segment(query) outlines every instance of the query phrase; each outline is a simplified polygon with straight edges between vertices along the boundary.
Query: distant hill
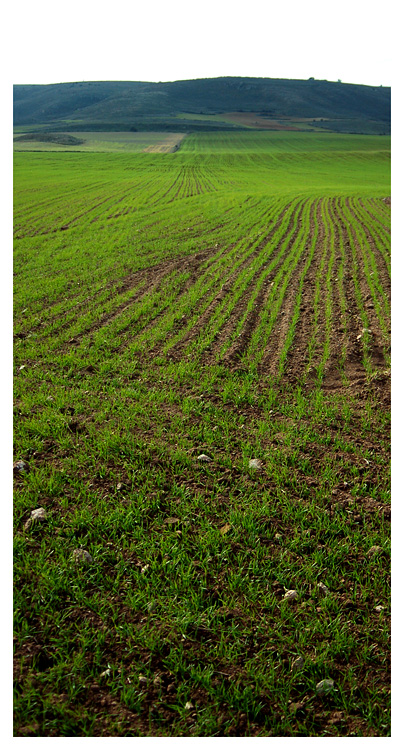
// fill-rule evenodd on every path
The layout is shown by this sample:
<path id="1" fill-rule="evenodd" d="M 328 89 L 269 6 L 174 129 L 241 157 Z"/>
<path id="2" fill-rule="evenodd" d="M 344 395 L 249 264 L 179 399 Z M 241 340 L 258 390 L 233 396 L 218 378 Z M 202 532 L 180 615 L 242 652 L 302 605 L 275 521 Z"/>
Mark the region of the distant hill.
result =
<path id="1" fill-rule="evenodd" d="M 390 133 L 391 91 L 389 87 L 377 87 L 312 79 L 306 80 L 225 77 L 221 78 L 189 80 L 161 83 L 133 82 L 83 82 L 41 85 L 14 85 L 14 125 L 17 131 L 47 130 L 52 131 L 115 130 L 171 130 L 186 131 L 254 127 L 260 129 L 327 129 L 337 132 Z M 257 118 L 245 115 L 253 112 Z"/>

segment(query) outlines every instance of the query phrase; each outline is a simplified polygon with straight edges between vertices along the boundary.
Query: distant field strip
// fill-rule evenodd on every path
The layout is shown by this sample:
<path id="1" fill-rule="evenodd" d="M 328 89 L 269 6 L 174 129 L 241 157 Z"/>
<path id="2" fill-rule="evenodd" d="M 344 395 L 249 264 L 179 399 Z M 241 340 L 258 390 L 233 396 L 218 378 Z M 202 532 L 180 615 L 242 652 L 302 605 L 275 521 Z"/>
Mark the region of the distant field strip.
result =
<path id="1" fill-rule="evenodd" d="M 179 147 L 185 135 L 184 133 L 150 132 L 102 132 L 104 131 L 94 132 L 74 132 L 73 136 L 79 141 L 72 145 L 57 142 L 58 137 L 63 135 L 57 133 L 52 141 L 52 134 L 48 134 L 49 141 L 39 139 L 35 141 L 31 134 L 27 140 L 14 140 L 14 151 L 33 152 L 56 152 L 60 151 L 118 153 L 168 153 L 176 151 Z"/>

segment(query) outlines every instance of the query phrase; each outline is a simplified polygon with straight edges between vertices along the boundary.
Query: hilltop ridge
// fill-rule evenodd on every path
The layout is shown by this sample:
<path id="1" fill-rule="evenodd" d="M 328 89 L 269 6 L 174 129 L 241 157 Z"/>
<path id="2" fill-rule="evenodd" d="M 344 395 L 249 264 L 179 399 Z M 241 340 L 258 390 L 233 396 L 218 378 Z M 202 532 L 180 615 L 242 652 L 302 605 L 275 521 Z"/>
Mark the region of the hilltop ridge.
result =
<path id="1" fill-rule="evenodd" d="M 184 131 L 228 129 L 249 127 L 264 129 L 330 130 L 334 132 L 349 132 L 389 134 L 390 130 L 391 91 L 389 87 L 357 85 L 313 79 L 301 80 L 258 78 L 223 77 L 212 79 L 200 79 L 158 83 L 134 81 L 106 81 L 80 82 L 40 85 L 14 85 L 14 126 L 18 129 L 70 130 L 174 130 Z"/>

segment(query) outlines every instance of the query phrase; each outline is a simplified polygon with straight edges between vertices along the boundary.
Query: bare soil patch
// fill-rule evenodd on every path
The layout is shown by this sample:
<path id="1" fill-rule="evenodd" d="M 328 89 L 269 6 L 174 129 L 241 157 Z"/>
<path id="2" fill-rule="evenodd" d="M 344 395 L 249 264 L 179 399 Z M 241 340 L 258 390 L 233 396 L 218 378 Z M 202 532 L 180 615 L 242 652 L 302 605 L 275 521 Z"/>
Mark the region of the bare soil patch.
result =
<path id="1" fill-rule="evenodd" d="M 158 143 L 149 146 L 143 149 L 143 153 L 172 153 L 176 152 L 179 148 L 182 141 L 186 136 L 186 134 L 180 133 L 170 133 Z"/>
<path id="2" fill-rule="evenodd" d="M 294 125 L 288 124 L 286 120 L 281 121 L 276 119 L 273 120 L 263 116 L 258 113 L 250 112 L 232 112 L 228 113 L 223 113 L 223 119 L 245 126 L 262 130 L 289 131 L 298 131 L 302 128 Z"/>

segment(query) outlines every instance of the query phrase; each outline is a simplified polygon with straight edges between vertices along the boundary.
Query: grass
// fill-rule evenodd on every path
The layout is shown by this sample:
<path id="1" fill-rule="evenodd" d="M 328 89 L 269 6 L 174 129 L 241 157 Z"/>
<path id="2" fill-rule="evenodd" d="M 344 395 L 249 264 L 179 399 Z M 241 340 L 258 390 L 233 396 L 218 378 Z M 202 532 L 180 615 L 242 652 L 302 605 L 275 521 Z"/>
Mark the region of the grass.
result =
<path id="1" fill-rule="evenodd" d="M 15 350 L 14 455 L 31 469 L 15 476 L 14 526 L 15 584 L 15 735 L 28 736 L 389 736 L 389 624 L 390 579 L 389 384 L 389 187 L 387 139 L 251 132 L 191 136 L 176 154 L 15 154 Z M 317 696 L 316 685 L 322 679 L 334 679 L 334 692 Z M 47 518 L 25 527 L 32 510 L 43 506 Z M 81 563 L 74 560 L 74 549 L 86 550 L 92 558 Z M 248 467 L 251 458 L 261 459 L 261 472 Z M 298 591 L 294 602 L 283 600 L 289 589 Z"/>

